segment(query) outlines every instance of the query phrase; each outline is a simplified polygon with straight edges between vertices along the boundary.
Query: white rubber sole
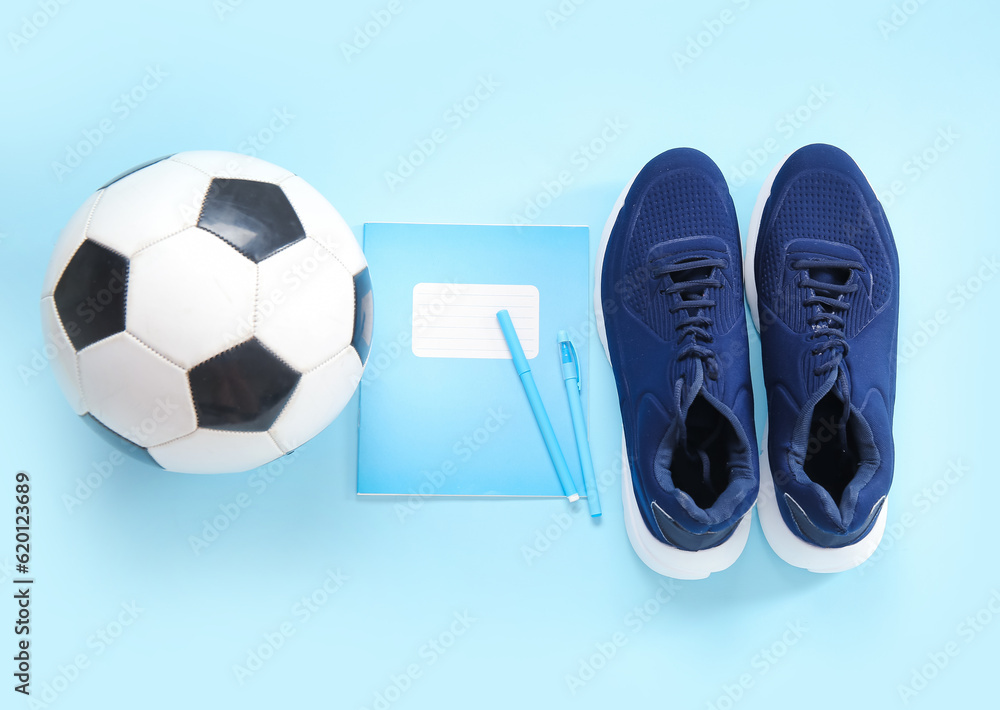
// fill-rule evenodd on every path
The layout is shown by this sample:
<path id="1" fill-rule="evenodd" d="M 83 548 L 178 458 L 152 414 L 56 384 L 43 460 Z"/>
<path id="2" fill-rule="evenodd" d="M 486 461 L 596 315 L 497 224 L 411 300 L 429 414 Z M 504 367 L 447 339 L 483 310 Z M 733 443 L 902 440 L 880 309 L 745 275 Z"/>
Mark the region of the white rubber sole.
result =
<path id="1" fill-rule="evenodd" d="M 715 547 L 700 551 L 685 551 L 663 543 L 648 530 L 637 504 L 632 484 L 632 477 L 623 429 L 622 434 L 622 496 L 626 531 L 630 542 L 638 557 L 652 570 L 662 575 L 681 580 L 703 579 L 732 565 L 741 554 L 746 544 L 751 526 L 752 508 L 743 518 L 729 539 Z M 598 250 L 595 271 L 594 305 L 599 337 L 609 363 L 611 363 L 601 297 L 601 284 L 604 259 L 610 234 L 638 173 L 629 182 L 617 200 L 604 228 Z"/>
<path id="2" fill-rule="evenodd" d="M 603 313 L 603 305 L 601 297 L 601 287 L 603 264 L 611 232 L 622 208 L 625 200 L 638 174 L 637 172 L 630 180 L 615 202 L 611 213 L 604 226 L 596 258 L 595 273 L 594 301 L 595 313 L 598 335 L 604 349 L 606 357 L 610 364 L 611 360 L 607 341 L 606 328 Z"/>
<path id="3" fill-rule="evenodd" d="M 732 565 L 741 555 L 749 536 L 752 514 L 748 511 L 728 540 L 718 546 L 699 551 L 685 551 L 663 543 L 649 532 L 636 503 L 623 432 L 622 451 L 623 464 L 622 477 L 622 487 L 626 532 L 636 554 L 649 568 L 664 576 L 684 580 L 705 579 L 712 573 L 724 570 Z"/>
<path id="4" fill-rule="evenodd" d="M 782 517 L 779 509 L 768 456 L 768 427 L 765 431 L 760 458 L 760 490 L 757 503 L 758 515 L 765 537 L 773 551 L 788 564 L 817 573 L 835 573 L 855 568 L 867 560 L 879 545 L 883 536 L 887 517 L 888 501 L 884 502 L 872 529 L 865 537 L 851 545 L 840 548 L 824 548 L 805 542 L 789 529 Z M 789 156 L 787 156 L 771 171 L 759 194 L 753 210 L 746 241 L 747 245 L 744 261 L 744 280 L 746 295 L 755 327 L 760 333 L 760 323 L 754 265 L 757 242 L 763 210 L 771 191 L 775 178 Z"/>

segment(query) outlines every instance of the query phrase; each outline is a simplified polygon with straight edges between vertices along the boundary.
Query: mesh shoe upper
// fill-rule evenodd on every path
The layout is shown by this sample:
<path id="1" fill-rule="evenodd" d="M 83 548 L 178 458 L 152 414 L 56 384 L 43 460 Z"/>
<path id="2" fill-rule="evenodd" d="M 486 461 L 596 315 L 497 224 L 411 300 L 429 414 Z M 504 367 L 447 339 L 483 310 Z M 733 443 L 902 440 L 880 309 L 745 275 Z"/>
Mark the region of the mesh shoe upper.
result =
<path id="1" fill-rule="evenodd" d="M 731 198 L 721 172 L 706 155 L 691 149 L 674 149 L 654 158 L 640 171 L 632 185 L 609 238 L 602 269 L 601 292 L 608 345 L 620 399 L 627 450 L 637 502 L 647 527 L 657 539 L 683 549 L 696 550 L 718 545 L 726 539 L 756 499 L 758 480 L 738 226 Z"/>
<path id="2" fill-rule="evenodd" d="M 769 415 L 768 452 L 782 516 L 789 528 L 804 540 L 825 547 L 845 546 L 864 536 L 873 523 L 891 485 L 893 460 L 891 425 L 895 383 L 899 266 L 892 234 L 876 196 L 860 169 L 843 150 L 818 144 L 802 148 L 787 159 L 777 175 L 762 214 L 754 262 L 763 360 Z"/>

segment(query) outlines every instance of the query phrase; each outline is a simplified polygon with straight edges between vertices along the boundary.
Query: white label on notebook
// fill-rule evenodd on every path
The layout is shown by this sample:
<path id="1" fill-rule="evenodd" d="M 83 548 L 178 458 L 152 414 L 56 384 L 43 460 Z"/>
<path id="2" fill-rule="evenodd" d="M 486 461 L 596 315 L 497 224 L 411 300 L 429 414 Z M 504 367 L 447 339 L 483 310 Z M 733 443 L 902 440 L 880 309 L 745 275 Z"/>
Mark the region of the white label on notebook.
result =
<path id="1" fill-rule="evenodd" d="M 534 285 L 510 285 L 419 283 L 413 288 L 412 332 L 412 351 L 417 357 L 510 359 L 510 353 L 496 317 L 498 310 L 508 309 L 527 359 L 536 358 L 539 350 L 539 291 Z"/>

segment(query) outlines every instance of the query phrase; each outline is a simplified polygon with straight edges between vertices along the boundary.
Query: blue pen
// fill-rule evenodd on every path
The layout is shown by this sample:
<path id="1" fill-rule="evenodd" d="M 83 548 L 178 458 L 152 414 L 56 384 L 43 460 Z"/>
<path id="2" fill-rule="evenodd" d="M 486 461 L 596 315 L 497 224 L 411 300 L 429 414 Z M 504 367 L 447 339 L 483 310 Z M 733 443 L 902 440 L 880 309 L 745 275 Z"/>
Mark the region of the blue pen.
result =
<path id="1" fill-rule="evenodd" d="M 564 380 L 568 396 L 571 415 L 578 452 L 582 470 L 589 509 L 592 517 L 601 516 L 601 510 L 582 403 L 582 390 L 580 370 L 575 348 L 566 331 L 558 331 L 557 338 L 559 343 Z"/>
<path id="2" fill-rule="evenodd" d="M 558 475 L 564 494 L 568 496 L 570 502 L 576 501 L 580 497 L 569 471 L 567 463 L 559 445 L 550 421 L 545 409 L 508 311 L 504 309 L 497 312 L 496 316 L 511 353 L 513 362 L 522 384 L 550 457 Z"/>

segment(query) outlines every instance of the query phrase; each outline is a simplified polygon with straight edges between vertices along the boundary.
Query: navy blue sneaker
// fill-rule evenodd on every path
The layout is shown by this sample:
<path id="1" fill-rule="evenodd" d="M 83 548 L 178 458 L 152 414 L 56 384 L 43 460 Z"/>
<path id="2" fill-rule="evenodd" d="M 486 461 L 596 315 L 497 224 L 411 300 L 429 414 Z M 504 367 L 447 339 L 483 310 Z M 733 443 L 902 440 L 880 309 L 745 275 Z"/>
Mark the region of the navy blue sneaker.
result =
<path id="1" fill-rule="evenodd" d="M 870 556 L 883 536 L 893 467 L 892 419 L 895 394 L 899 264 L 893 236 L 880 203 L 863 173 L 846 153 L 829 145 L 815 144 L 794 152 L 772 173 L 761 192 L 751 221 L 745 265 L 748 299 L 760 337 L 769 415 L 761 468 L 761 495 L 757 510 L 766 539 L 777 554 L 790 564 L 817 572 L 835 572 L 855 567 Z"/>
<path id="2" fill-rule="evenodd" d="M 743 291 L 739 231 L 734 206 L 721 171 L 704 153 L 681 147 L 661 154 L 644 166 L 620 197 L 604 231 L 596 265 L 595 302 L 599 333 L 614 372 L 623 420 L 623 497 L 627 534 L 640 559 L 658 573 L 681 579 L 703 578 L 732 564 L 741 553 L 749 533 L 751 509 L 758 493 L 758 468 Z"/>

